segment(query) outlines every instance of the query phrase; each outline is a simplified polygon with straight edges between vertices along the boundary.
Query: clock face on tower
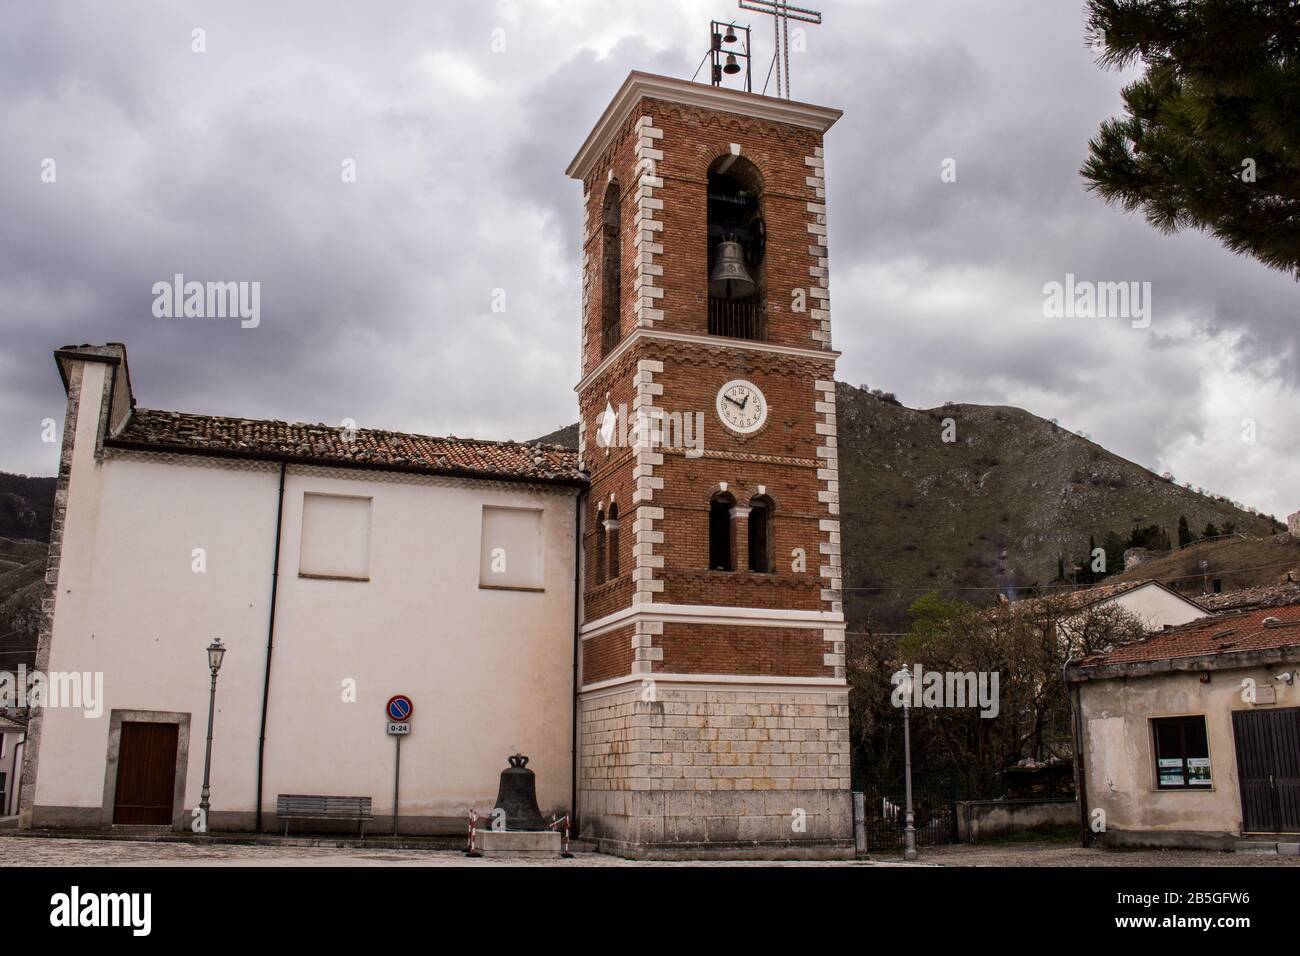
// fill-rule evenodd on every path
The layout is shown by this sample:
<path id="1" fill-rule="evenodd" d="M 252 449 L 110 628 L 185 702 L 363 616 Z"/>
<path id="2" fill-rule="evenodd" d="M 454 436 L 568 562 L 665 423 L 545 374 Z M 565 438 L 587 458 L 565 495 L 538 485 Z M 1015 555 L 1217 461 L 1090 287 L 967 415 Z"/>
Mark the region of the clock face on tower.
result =
<path id="1" fill-rule="evenodd" d="M 768 405 L 764 396 L 757 386 L 745 380 L 733 380 L 722 386 L 717 395 L 716 406 L 717 412 L 724 425 L 731 430 L 740 434 L 750 434 L 761 428 L 765 422 L 768 414 Z"/>

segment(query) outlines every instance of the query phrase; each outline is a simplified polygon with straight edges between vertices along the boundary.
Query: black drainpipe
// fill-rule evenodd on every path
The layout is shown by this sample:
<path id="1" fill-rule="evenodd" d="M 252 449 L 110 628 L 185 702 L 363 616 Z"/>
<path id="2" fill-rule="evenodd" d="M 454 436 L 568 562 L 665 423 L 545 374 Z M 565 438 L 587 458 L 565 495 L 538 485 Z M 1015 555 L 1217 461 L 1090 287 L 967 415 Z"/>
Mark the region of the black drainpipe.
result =
<path id="1" fill-rule="evenodd" d="M 275 539 L 268 631 L 264 672 L 264 682 L 261 713 L 257 768 L 256 820 L 255 829 L 258 834 L 262 833 L 262 808 L 264 757 L 275 623 L 282 530 L 282 523 L 286 470 L 286 463 L 281 462 L 280 467 Z"/>
<path id="2" fill-rule="evenodd" d="M 583 507 L 586 496 L 585 490 L 580 490 L 576 500 L 575 525 L 575 560 L 574 605 L 573 692 L 571 743 L 571 779 L 570 832 L 574 837 L 578 834 L 577 802 L 578 786 L 578 760 L 579 706 L 579 664 L 581 647 L 580 624 L 580 608 L 582 596 L 582 523 Z"/>

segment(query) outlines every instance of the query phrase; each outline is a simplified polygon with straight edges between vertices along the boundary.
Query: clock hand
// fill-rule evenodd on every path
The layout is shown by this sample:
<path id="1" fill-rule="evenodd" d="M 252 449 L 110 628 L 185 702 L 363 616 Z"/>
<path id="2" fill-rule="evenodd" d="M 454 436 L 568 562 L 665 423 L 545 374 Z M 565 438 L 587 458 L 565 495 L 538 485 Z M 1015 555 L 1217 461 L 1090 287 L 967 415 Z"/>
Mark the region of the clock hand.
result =
<path id="1" fill-rule="evenodd" d="M 725 399 L 743 410 L 744 404 L 735 400 L 735 399 L 728 395 L 723 394 Z"/>

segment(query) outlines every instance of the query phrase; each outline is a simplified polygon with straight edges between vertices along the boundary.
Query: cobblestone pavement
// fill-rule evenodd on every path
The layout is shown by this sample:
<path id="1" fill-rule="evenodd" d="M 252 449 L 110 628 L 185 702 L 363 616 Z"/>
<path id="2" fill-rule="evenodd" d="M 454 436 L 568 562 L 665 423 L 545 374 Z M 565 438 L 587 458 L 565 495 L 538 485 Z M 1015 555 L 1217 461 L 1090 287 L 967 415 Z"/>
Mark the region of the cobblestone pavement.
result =
<path id="1" fill-rule="evenodd" d="M 537 865 L 537 861 L 508 861 L 469 859 L 457 851 L 285 846 L 207 845 L 80 839 L 4 837 L 0 839 L 0 866 L 106 866 L 129 865 L 170 866 L 450 866 Z M 1300 857 L 1283 857 L 1202 851 L 1157 850 L 1109 851 L 1053 843 L 950 847 L 922 849 L 921 863 L 931 865 L 984 866 L 1151 866 L 1164 867 L 1229 866 L 1300 866 Z M 680 864 L 634 862 L 595 853 L 580 853 L 571 860 L 545 861 L 545 865 L 582 866 L 667 866 Z M 701 861 L 685 865 L 803 866 L 819 864 L 793 863 Z M 898 858 L 885 857 L 860 863 L 843 862 L 819 865 L 902 865 Z"/>
<path id="2" fill-rule="evenodd" d="M 1120 850 L 1086 849 L 1072 844 L 1050 843 L 955 845 L 921 850 L 921 861 L 944 865 L 981 866 L 1154 867 L 1258 866 L 1300 866 L 1300 856 L 1280 856 L 1214 851 L 1184 850 Z"/>

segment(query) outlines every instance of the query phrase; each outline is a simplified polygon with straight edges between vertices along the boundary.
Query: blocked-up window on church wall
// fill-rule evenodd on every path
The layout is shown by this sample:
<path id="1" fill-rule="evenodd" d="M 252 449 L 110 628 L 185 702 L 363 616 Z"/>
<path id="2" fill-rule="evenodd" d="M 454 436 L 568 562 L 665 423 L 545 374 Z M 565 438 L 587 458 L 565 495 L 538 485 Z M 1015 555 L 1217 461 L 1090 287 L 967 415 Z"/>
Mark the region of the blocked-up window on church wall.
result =
<path id="1" fill-rule="evenodd" d="M 543 510 L 537 509 L 483 506 L 480 570 L 480 587 L 525 590 L 543 590 Z"/>
<path id="2" fill-rule="evenodd" d="M 303 503 L 299 576 L 369 581 L 372 498 L 313 493 L 304 493 Z"/>

